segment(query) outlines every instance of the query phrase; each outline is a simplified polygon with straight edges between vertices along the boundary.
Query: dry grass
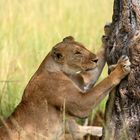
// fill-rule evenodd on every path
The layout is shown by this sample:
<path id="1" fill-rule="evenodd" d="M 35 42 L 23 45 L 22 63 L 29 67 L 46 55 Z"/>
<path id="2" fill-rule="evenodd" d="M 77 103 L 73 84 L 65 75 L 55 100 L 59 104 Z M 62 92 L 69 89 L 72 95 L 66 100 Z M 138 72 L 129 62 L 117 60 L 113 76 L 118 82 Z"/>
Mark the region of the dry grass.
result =
<path id="1" fill-rule="evenodd" d="M 62 38 L 68 35 L 74 36 L 78 41 L 83 42 L 90 50 L 97 51 L 101 44 L 100 39 L 103 33 L 103 27 L 106 22 L 111 21 L 112 9 L 113 0 L 49 0 L 0 0 L 0 64 L 0 114 L 7 117 L 16 106 L 19 102 L 24 89 L 31 76 L 35 71 L 38 67 L 42 60 L 46 55 L 49 51 L 53 45 L 62 40 Z"/>

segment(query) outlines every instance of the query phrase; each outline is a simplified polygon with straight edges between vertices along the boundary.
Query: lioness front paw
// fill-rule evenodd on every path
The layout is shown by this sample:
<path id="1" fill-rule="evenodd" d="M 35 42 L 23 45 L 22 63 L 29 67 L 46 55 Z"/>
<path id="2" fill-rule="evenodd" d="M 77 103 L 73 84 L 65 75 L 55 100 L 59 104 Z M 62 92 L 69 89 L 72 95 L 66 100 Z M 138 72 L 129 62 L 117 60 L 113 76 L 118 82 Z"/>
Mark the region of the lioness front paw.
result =
<path id="1" fill-rule="evenodd" d="M 130 66 L 131 64 L 129 60 L 128 56 L 124 55 L 122 55 L 119 60 L 118 59 L 117 65 L 121 65 L 122 68 L 125 73 L 126 74 L 130 73 Z"/>

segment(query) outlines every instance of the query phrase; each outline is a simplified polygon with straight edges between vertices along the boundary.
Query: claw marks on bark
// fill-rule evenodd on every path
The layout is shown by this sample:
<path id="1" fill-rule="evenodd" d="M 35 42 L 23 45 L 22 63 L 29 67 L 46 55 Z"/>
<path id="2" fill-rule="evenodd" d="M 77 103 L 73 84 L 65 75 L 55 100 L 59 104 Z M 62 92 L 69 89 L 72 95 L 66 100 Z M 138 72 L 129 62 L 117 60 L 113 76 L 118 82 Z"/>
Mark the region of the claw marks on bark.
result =
<path id="1" fill-rule="evenodd" d="M 140 30 L 138 31 L 137 29 L 137 31 L 132 39 L 130 48 L 130 57 L 132 65 L 131 67 L 132 67 L 131 73 L 130 73 L 128 82 L 129 92 L 135 97 L 139 99 L 140 99 Z"/>
<path id="2" fill-rule="evenodd" d="M 114 89 L 113 90 L 110 94 L 107 104 L 105 118 L 106 122 L 106 126 L 102 140 L 107 140 L 136 140 L 140 139 L 139 134 L 140 136 L 140 79 L 140 1 L 138 0 L 114 0 L 114 5 L 113 12 L 112 23 L 104 26 L 107 28 L 108 33 L 106 39 L 106 55 L 108 66 L 116 64 L 119 58 L 123 55 L 128 55 L 130 59 L 131 63 L 131 71 L 128 77 L 121 81 L 120 85 Z"/>

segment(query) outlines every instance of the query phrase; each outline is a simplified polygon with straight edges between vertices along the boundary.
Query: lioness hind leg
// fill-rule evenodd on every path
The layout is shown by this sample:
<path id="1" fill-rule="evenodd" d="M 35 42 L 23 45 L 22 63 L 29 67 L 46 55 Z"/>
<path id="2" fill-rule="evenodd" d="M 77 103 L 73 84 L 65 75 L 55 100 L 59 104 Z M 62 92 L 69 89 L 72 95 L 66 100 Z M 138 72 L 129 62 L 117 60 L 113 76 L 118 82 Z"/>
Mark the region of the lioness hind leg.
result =
<path id="1" fill-rule="evenodd" d="M 71 119 L 69 120 L 68 120 L 67 124 L 69 131 L 72 136 L 74 140 L 83 140 L 84 138 L 84 136 L 89 135 L 87 134 L 94 136 L 102 136 L 102 127 L 90 126 L 84 126 L 77 124 L 75 120 Z"/>

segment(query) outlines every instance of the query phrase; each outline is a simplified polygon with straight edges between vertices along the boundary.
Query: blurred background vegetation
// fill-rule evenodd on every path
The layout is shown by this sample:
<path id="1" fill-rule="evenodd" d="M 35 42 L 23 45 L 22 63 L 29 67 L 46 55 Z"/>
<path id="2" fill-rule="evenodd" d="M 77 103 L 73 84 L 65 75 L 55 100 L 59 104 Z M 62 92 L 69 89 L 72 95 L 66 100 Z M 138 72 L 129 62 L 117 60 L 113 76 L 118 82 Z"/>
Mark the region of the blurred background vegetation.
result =
<path id="1" fill-rule="evenodd" d="M 77 41 L 82 42 L 86 47 L 92 51 L 97 52 L 101 45 L 101 37 L 103 34 L 103 28 L 106 23 L 111 21 L 113 2 L 113 0 L 0 0 L 0 115 L 5 116 L 5 117 L 9 115 L 21 100 L 22 94 L 25 87 L 29 80 L 51 48 L 58 42 L 62 40 L 66 36 L 71 35 L 75 37 Z M 106 70 L 105 70 L 99 80 L 103 79 L 106 74 Z M 101 108 L 103 111 L 104 102 L 102 102 Z"/>

